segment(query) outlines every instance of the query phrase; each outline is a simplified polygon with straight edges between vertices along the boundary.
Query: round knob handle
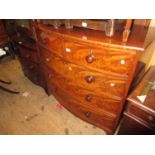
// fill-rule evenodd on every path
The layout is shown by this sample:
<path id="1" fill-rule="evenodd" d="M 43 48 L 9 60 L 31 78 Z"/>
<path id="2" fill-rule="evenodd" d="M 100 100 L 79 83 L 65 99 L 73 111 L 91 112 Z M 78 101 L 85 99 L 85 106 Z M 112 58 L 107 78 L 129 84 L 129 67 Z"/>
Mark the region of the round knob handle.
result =
<path id="1" fill-rule="evenodd" d="M 92 116 L 91 115 L 91 112 L 85 112 L 85 116 L 88 117 Z"/>
<path id="2" fill-rule="evenodd" d="M 42 38 L 42 43 L 45 44 L 47 44 L 49 40 L 48 38 L 44 38 L 43 40 Z"/>
<path id="3" fill-rule="evenodd" d="M 94 55 L 88 55 L 87 57 L 86 55 L 86 60 L 88 63 L 92 63 L 94 60 Z"/>
<path id="4" fill-rule="evenodd" d="M 92 100 L 92 96 L 90 95 L 86 95 L 85 100 L 89 102 Z"/>
<path id="5" fill-rule="evenodd" d="M 94 81 L 94 77 L 91 75 L 89 76 L 88 77 L 87 75 L 86 80 L 88 83 L 92 83 Z"/>

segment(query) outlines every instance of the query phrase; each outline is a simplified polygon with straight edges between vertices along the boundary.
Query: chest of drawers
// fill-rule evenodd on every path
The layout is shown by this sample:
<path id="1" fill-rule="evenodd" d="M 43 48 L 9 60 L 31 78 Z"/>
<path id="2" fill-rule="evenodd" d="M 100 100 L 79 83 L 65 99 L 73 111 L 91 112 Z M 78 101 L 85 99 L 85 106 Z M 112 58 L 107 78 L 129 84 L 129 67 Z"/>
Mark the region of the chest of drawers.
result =
<path id="1" fill-rule="evenodd" d="M 36 32 L 37 44 L 39 53 L 40 69 L 42 73 L 41 76 L 45 79 L 47 87 L 47 94 L 52 94 L 71 112 L 82 119 L 103 129 L 109 134 L 114 133 L 120 118 L 120 115 L 124 106 L 124 102 L 134 75 L 135 70 L 141 53 L 144 49 L 142 45 L 147 31 L 135 28 L 128 43 L 123 43 L 119 33 L 116 33 L 113 38 L 107 38 L 103 32 L 101 32 L 79 28 L 75 28 L 72 30 L 68 30 L 63 27 L 56 30 L 52 27 L 41 25 L 36 25 Z M 142 32 L 138 38 L 135 33 L 138 31 Z"/>

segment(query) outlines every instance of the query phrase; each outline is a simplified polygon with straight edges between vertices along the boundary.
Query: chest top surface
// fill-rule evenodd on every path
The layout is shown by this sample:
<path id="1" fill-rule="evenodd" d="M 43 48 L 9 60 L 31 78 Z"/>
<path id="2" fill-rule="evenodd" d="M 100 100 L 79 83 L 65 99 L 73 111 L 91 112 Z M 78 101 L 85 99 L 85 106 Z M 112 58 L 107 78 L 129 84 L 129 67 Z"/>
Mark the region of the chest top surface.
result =
<path id="1" fill-rule="evenodd" d="M 53 26 L 47 25 L 43 25 L 41 24 L 37 26 L 39 29 L 48 33 L 55 33 L 62 36 L 67 37 L 71 39 L 78 39 L 79 41 L 91 43 L 108 47 L 118 48 L 122 48 L 132 50 L 143 51 L 144 49 L 144 43 L 148 28 L 147 28 L 143 26 L 136 26 L 138 25 L 133 26 L 130 36 L 127 43 L 122 42 L 122 32 L 116 32 L 113 37 L 107 37 L 105 34 L 105 32 L 92 30 L 84 28 L 79 28 L 67 29 L 63 26 L 57 29 L 53 28 Z"/>

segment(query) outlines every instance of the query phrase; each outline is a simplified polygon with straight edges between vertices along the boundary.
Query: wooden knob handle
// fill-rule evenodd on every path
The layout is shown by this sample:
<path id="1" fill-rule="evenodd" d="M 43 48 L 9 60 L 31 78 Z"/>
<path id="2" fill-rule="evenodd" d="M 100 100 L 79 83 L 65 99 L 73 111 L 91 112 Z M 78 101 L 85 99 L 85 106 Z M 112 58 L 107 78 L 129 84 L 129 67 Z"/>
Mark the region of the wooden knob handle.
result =
<path id="1" fill-rule="evenodd" d="M 89 76 L 88 77 L 87 75 L 86 80 L 88 83 L 92 83 L 94 81 L 94 77 L 91 75 Z"/>
<path id="2" fill-rule="evenodd" d="M 92 100 L 92 96 L 90 95 L 86 95 L 85 100 L 89 102 Z"/>
<path id="3" fill-rule="evenodd" d="M 43 38 L 42 41 L 43 44 L 47 44 L 49 40 L 48 38 Z"/>
<path id="4" fill-rule="evenodd" d="M 85 112 L 85 116 L 88 117 L 92 116 L 91 115 L 91 112 Z"/>
<path id="5" fill-rule="evenodd" d="M 92 63 L 94 60 L 94 55 L 89 55 L 86 57 L 86 61 L 89 63 Z"/>

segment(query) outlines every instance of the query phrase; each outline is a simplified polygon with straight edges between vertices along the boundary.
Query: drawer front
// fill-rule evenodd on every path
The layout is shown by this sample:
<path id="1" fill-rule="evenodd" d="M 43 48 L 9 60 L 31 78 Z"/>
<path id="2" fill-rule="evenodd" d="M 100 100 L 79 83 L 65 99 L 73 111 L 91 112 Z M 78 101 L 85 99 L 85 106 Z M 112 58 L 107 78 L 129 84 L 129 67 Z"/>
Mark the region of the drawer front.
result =
<path id="1" fill-rule="evenodd" d="M 122 78 L 113 76 L 113 75 L 98 73 L 100 72 L 94 72 L 87 69 L 87 70 L 83 68 L 73 64 L 65 62 L 60 58 L 53 55 L 49 56 L 45 55 L 48 56 L 44 59 L 47 66 L 54 70 L 54 71 L 67 79 L 68 79 L 68 82 L 75 84 L 80 87 L 92 90 L 99 91 L 103 92 L 111 97 L 115 97 L 119 100 L 121 100 L 124 95 L 125 90 L 126 80 Z"/>
<path id="2" fill-rule="evenodd" d="M 128 112 L 137 117 L 141 120 L 143 121 L 155 129 L 155 116 L 154 116 L 150 114 L 145 111 L 142 110 L 137 107 L 133 106 L 135 105 L 130 104 L 130 106 L 129 104 L 127 110 L 128 108 Z"/>
<path id="3" fill-rule="evenodd" d="M 63 77 L 60 75 L 56 73 L 52 70 L 44 66 L 44 69 L 46 73 L 46 77 L 47 81 L 49 90 L 51 90 L 52 86 L 51 82 L 52 83 L 53 83 L 59 87 L 61 87 L 65 93 L 69 94 L 71 96 L 77 100 L 83 105 L 91 107 L 95 110 L 96 108 L 96 111 L 104 111 L 106 114 L 106 112 L 112 115 L 116 115 L 120 111 L 121 107 L 122 106 L 120 101 L 113 99 L 110 98 L 110 96 L 108 96 L 103 93 L 99 92 L 95 92 L 88 90 L 84 88 L 81 88 L 76 85 L 76 83 L 71 83 Z M 52 90 L 51 93 L 53 93 Z"/>
<path id="4" fill-rule="evenodd" d="M 38 55 L 37 51 L 32 50 L 24 47 L 22 46 L 19 47 L 20 56 L 25 59 L 27 59 L 28 62 L 29 60 L 34 62 L 37 63 L 38 63 L 38 59 L 39 61 L 38 56 Z"/>
<path id="5" fill-rule="evenodd" d="M 82 119 L 99 127 L 105 130 L 109 133 L 113 133 L 112 132 L 115 126 L 116 120 L 115 122 L 116 118 L 114 117 L 112 117 L 104 113 L 98 113 L 92 109 L 93 108 L 83 106 L 71 96 L 70 96 L 59 87 L 58 87 L 54 84 L 52 84 L 53 93 L 55 96 L 59 101 L 62 104 L 70 111 L 74 114 Z"/>
<path id="6" fill-rule="evenodd" d="M 99 69 L 104 70 L 111 72 L 122 74 L 129 74 L 130 70 L 130 67 L 132 70 L 132 66 L 134 62 L 135 64 L 134 57 L 136 53 L 137 52 L 131 51 L 130 52 L 123 50 L 120 49 L 116 50 L 118 49 L 100 48 L 92 47 L 68 41 L 64 41 L 64 55 L 66 60 L 80 65 L 85 65 L 85 66 Z"/>
<path id="7" fill-rule="evenodd" d="M 63 56 L 63 50 L 62 45 L 63 47 L 63 42 L 62 38 L 52 33 L 53 34 L 49 34 L 45 32 L 38 30 L 37 33 L 37 38 L 39 42 L 39 44 L 49 50 L 51 50 L 56 54 L 60 56 Z"/>

